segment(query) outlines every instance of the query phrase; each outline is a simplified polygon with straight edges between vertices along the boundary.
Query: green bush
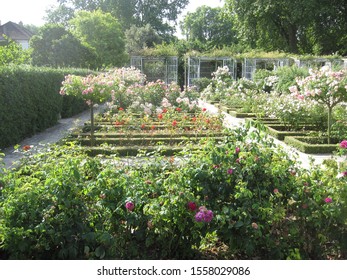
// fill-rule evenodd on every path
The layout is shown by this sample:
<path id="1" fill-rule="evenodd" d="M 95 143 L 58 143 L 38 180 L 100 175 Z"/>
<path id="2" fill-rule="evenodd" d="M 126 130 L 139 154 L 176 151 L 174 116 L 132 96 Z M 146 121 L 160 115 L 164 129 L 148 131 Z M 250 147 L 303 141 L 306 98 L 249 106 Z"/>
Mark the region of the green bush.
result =
<path id="1" fill-rule="evenodd" d="M 329 154 L 334 152 L 337 150 L 338 146 L 337 144 L 327 144 L 327 138 L 325 138 L 325 142 L 320 143 L 316 141 L 323 141 L 321 136 L 320 138 L 316 137 L 300 136 L 287 136 L 284 138 L 284 142 L 300 151 L 304 153 L 311 154 Z"/>
<path id="2" fill-rule="evenodd" d="M 9 66 L 0 68 L 0 144 L 0 148 L 7 147 L 11 145 L 16 144 L 25 138 L 43 130 L 57 123 L 59 116 L 68 117 L 79 112 L 85 108 L 83 101 L 74 98 L 64 99 L 59 93 L 62 81 L 67 73 L 76 72 L 85 74 L 88 72 L 83 70 L 43 68 L 24 66 Z"/>
<path id="3" fill-rule="evenodd" d="M 314 259 L 343 258 L 347 257 L 346 236 L 346 176 L 337 176 L 342 171 L 335 161 L 328 162 L 324 168 L 317 166 L 309 170 L 301 169 L 296 160 L 291 158 L 280 149 L 276 148 L 271 140 L 265 136 L 261 124 L 256 124 L 257 130 L 248 126 L 230 132 L 223 141 L 201 143 L 201 150 L 186 150 L 176 165 L 174 159 L 147 155 L 148 160 L 125 165 L 114 160 L 106 160 L 100 157 L 88 158 L 79 146 L 51 147 L 41 153 L 33 155 L 28 150 L 19 170 L 5 173 L 1 182 L 0 205 L 0 258 L 23 259 L 181 259 L 201 258 L 208 248 L 218 249 L 219 244 L 226 250 L 219 257 L 250 259 Z"/>

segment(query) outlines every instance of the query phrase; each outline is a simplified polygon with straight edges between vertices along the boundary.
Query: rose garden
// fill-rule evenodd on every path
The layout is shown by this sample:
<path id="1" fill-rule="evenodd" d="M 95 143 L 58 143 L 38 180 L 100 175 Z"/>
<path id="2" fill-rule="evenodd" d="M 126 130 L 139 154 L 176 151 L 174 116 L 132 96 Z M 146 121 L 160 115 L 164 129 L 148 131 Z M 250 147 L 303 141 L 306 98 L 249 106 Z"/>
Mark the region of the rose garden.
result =
<path id="1" fill-rule="evenodd" d="M 330 159 L 319 165 L 303 168 L 299 159 L 275 143 L 275 138 L 300 151 L 307 153 L 330 153 L 344 157 L 347 153 L 347 75 L 346 70 L 325 67 L 309 70 L 292 66 L 279 68 L 273 71 L 258 70 L 253 80 L 230 80 L 229 67 L 218 68 L 209 84 L 202 88 L 186 87 L 182 90 L 176 83 L 166 84 L 161 81 L 151 82 L 135 68 L 124 68 L 85 75 L 66 75 L 60 89 L 60 97 L 83 99 L 90 109 L 90 120 L 59 143 L 40 148 L 27 146 L 17 148 L 24 155 L 18 168 L 8 169 L 0 162 L 0 259 L 345 259 L 347 254 L 347 162 Z M 224 113 L 245 119 L 245 124 L 234 128 L 226 128 Z M 217 114 L 213 114 L 203 104 L 213 104 L 219 109 Z M 100 105 L 105 106 L 100 114 L 94 114 L 94 107 Z"/>

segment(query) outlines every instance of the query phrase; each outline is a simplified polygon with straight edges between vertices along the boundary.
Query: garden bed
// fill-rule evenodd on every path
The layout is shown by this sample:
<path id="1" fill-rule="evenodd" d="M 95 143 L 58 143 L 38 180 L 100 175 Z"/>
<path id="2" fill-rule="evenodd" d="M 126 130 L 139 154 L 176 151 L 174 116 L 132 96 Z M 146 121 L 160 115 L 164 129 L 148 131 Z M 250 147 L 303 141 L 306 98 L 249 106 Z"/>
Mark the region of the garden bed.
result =
<path id="1" fill-rule="evenodd" d="M 337 139 L 332 139 L 332 144 L 328 144 L 327 138 L 318 137 L 298 136 L 286 136 L 284 140 L 285 143 L 291 146 L 304 153 L 311 154 L 329 154 L 334 152 L 337 151 L 338 147 L 338 143 Z"/>
<path id="2" fill-rule="evenodd" d="M 252 113 L 245 113 L 232 110 L 228 110 L 228 114 L 229 114 L 234 117 L 239 118 L 255 118 L 256 116 L 256 114 Z"/>
<path id="3" fill-rule="evenodd" d="M 211 117 L 204 113 L 198 114 L 197 116 L 187 113 L 182 113 L 176 112 L 171 115 L 155 115 L 142 117 L 135 115 L 127 114 L 123 119 L 124 111 L 119 114 L 113 114 L 108 117 L 96 116 L 94 124 L 94 138 L 92 142 L 91 137 L 91 127 L 90 122 L 86 122 L 80 131 L 72 133 L 67 141 L 75 141 L 86 147 L 88 154 L 93 155 L 101 154 L 105 155 L 116 154 L 119 156 L 136 156 L 140 151 L 148 153 L 155 152 L 159 150 L 161 155 L 173 155 L 184 150 L 187 145 L 193 149 L 198 148 L 200 144 L 209 139 L 218 142 L 223 141 L 226 134 L 219 118 Z"/>
<path id="4" fill-rule="evenodd" d="M 279 140 L 283 141 L 284 140 L 286 136 L 304 136 L 308 134 L 308 132 L 315 128 L 312 126 L 304 126 L 300 128 L 302 129 L 291 129 L 286 126 L 282 125 L 275 124 L 271 124 L 266 126 L 268 129 L 268 133 L 272 136 Z"/>

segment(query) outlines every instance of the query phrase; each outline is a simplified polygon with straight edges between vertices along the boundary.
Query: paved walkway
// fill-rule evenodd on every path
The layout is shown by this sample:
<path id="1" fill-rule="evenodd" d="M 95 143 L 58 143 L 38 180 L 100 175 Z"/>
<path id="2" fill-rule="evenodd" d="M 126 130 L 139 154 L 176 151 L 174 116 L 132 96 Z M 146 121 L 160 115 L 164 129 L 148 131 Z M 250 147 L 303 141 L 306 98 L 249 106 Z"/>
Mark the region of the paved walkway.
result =
<path id="1" fill-rule="evenodd" d="M 61 119 L 57 125 L 22 141 L 19 145 L 22 147 L 26 145 L 31 145 L 36 147 L 42 145 L 40 144 L 56 143 L 74 130 L 83 125 L 86 121 L 90 120 L 90 112 L 88 110 L 72 118 Z M 328 154 L 308 155 L 297 151 L 284 143 L 274 138 L 275 143 L 283 147 L 291 155 L 298 154 L 298 160 L 304 168 L 310 168 L 310 162 L 313 161 L 316 165 L 320 165 L 326 159 L 330 159 L 334 155 Z M 21 153 L 15 152 L 14 148 L 8 148 L 1 152 L 5 153 L 4 161 L 6 168 L 14 167 L 19 160 L 23 156 Z M 225 117 L 225 126 L 231 128 L 244 124 L 244 119 L 237 118 L 233 117 L 226 113 L 223 113 Z M 200 101 L 200 107 L 204 107 L 213 114 L 218 114 L 219 110 L 216 106 Z M 101 106 L 95 109 L 95 113 L 99 112 L 105 107 Z M 342 161 L 343 158 L 334 157 L 337 161 Z"/>
<path id="2" fill-rule="evenodd" d="M 283 142 L 276 139 L 272 137 L 275 143 L 280 146 L 285 150 L 294 157 L 297 155 L 297 159 L 300 163 L 302 167 L 307 169 L 310 168 L 312 161 L 316 165 L 321 165 L 324 160 L 333 158 L 340 162 L 346 159 L 344 158 L 335 156 L 331 154 L 316 154 L 312 155 L 303 153 L 287 145 Z M 241 118 L 236 118 L 224 112 L 223 111 L 224 119 L 224 125 L 230 128 L 234 128 L 241 125 L 245 123 L 245 120 Z M 218 114 L 219 110 L 216 106 L 200 101 L 200 106 L 207 108 L 207 110 L 213 114 Z"/>
<path id="3" fill-rule="evenodd" d="M 74 130 L 82 126 L 86 122 L 90 120 L 90 112 L 91 111 L 87 110 L 71 118 L 60 119 L 57 125 L 47 129 L 44 131 L 24 140 L 19 143 L 20 147 L 27 145 L 37 147 L 41 145 L 52 143 L 56 143 L 62 139 L 67 136 Z M 1 151 L 5 154 L 4 161 L 6 169 L 7 168 L 15 167 L 18 162 L 23 155 L 22 153 L 16 152 L 12 146 Z M 93 110 L 97 113 L 105 107 L 102 106 L 98 106 Z"/>

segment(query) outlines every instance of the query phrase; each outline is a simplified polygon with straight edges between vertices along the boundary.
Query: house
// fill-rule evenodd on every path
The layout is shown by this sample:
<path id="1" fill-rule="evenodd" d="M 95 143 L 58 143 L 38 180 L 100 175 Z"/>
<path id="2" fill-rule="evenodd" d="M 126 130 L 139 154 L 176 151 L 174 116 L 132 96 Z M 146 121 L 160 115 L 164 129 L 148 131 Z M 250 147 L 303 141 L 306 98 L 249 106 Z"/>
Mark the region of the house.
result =
<path id="1" fill-rule="evenodd" d="M 29 47 L 29 41 L 30 39 L 33 35 L 33 33 L 24 27 L 18 24 L 17 24 L 10 21 L 5 24 L 1 25 L 1 21 L 0 24 L 0 42 L 6 40 L 4 36 L 5 35 L 9 38 L 15 41 L 21 45 L 23 49 L 28 49 Z"/>

